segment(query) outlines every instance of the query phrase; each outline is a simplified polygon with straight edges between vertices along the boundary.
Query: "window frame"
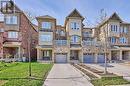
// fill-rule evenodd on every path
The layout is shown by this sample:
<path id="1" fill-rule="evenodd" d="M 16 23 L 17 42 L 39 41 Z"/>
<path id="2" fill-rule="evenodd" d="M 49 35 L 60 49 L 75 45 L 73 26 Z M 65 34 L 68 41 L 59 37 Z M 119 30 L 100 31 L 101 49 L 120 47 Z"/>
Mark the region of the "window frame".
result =
<path id="1" fill-rule="evenodd" d="M 8 34 L 8 38 L 11 39 L 17 39 L 19 35 L 18 32 L 14 31 L 9 31 Z"/>
<path id="2" fill-rule="evenodd" d="M 5 24 L 8 25 L 17 25 L 18 23 L 18 16 L 14 15 L 12 16 L 11 14 L 10 16 L 6 16 L 5 19 Z"/>
<path id="3" fill-rule="evenodd" d="M 118 25 L 111 25 L 111 30 L 110 28 L 111 32 L 118 33 L 119 33 L 119 29 Z"/>
<path id="4" fill-rule="evenodd" d="M 116 43 L 116 38 L 115 37 L 111 37 L 111 43 Z"/>
<path id="5" fill-rule="evenodd" d="M 80 25 L 79 22 L 71 22 L 70 27 L 72 30 L 79 30 L 80 29 Z"/>
<path id="6" fill-rule="evenodd" d="M 52 29 L 52 23 L 50 22 L 42 22 L 41 26 L 42 28 L 43 29 L 48 30 Z"/>
<path id="7" fill-rule="evenodd" d="M 74 36 L 71 36 L 71 43 L 75 44 L 80 42 L 80 36 L 76 35 L 72 35 Z"/>
<path id="8" fill-rule="evenodd" d="M 121 37 L 120 39 L 120 43 L 127 43 L 127 38 L 125 37 Z"/>

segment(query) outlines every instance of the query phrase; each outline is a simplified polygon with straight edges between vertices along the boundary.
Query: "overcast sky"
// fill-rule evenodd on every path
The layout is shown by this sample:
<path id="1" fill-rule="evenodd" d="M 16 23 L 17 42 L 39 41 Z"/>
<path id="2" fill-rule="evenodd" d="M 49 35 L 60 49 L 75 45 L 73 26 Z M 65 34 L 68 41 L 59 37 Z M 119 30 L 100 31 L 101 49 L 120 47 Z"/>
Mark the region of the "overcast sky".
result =
<path id="1" fill-rule="evenodd" d="M 56 18 L 58 24 L 63 25 L 64 23 L 65 18 L 72 10 L 76 8 L 82 15 L 83 16 L 86 18 L 84 22 L 87 27 L 87 23 L 91 24 L 95 24 L 95 22 L 99 16 L 100 11 L 101 9 L 105 9 L 106 12 L 109 17 L 113 12 L 117 12 L 122 19 L 127 22 L 130 22 L 130 0 L 15 0 L 15 1 L 19 8 L 23 9 L 21 10 L 30 11 L 33 15 L 37 16 L 42 15 L 49 15 Z"/>

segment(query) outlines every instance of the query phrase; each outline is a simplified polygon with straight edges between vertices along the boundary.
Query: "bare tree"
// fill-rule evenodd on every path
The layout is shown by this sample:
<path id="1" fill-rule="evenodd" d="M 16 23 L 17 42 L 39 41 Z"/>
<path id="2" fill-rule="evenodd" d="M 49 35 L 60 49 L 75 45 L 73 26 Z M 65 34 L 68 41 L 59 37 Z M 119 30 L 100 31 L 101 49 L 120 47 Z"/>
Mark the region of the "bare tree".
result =
<path id="1" fill-rule="evenodd" d="M 108 46 L 108 33 L 107 35 L 108 31 L 108 23 L 107 25 L 104 29 L 103 27 L 104 36 L 104 40 L 105 38 L 104 43 L 101 43 L 101 47 L 104 48 L 104 53 L 105 55 L 104 54 L 105 58 L 105 65 L 104 74 L 108 73 L 107 72 L 107 52 L 108 48 L 107 50 Z M 96 20 L 97 24 L 100 24 L 104 22 L 104 20 L 105 22 L 107 18 L 107 14 L 104 9 L 101 9 L 100 12 L 99 18 L 97 22 Z"/>
<path id="2" fill-rule="evenodd" d="M 31 63 L 31 54 L 30 56 L 31 51 L 31 47 L 32 35 L 31 37 L 32 34 L 30 30 L 31 30 L 31 24 L 35 18 L 32 14 L 31 12 L 27 11 L 25 11 L 24 14 L 26 15 L 29 20 L 30 28 L 28 30 L 28 50 L 29 64 L 29 76 L 33 75 L 32 74 Z"/>
<path id="3" fill-rule="evenodd" d="M 106 20 L 107 16 L 107 14 L 105 10 L 103 9 L 101 9 L 99 13 L 99 16 L 96 21 L 96 24 L 100 24 L 104 21 Z"/>

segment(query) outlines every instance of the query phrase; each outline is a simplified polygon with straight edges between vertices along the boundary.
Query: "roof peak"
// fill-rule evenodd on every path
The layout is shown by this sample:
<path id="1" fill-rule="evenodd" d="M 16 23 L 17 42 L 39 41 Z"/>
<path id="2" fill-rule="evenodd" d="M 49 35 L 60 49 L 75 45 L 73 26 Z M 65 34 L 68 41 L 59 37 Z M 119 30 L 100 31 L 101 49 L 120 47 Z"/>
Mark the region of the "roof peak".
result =
<path id="1" fill-rule="evenodd" d="M 73 10 L 67 17 L 67 18 L 70 17 L 79 17 L 83 19 L 84 19 L 84 18 L 76 8 L 74 9 Z"/>
<path id="2" fill-rule="evenodd" d="M 44 16 L 39 16 L 35 18 L 44 18 L 51 19 L 55 19 L 55 18 L 49 15 L 42 15 Z"/>

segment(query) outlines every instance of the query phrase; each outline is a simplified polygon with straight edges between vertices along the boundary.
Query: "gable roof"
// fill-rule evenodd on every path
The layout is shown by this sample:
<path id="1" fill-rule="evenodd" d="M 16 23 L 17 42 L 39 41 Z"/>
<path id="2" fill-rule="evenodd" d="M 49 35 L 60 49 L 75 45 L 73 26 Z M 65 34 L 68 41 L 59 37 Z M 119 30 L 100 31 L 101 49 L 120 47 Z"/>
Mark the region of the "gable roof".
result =
<path id="1" fill-rule="evenodd" d="M 110 20 L 116 20 L 122 22 L 123 22 L 121 18 L 120 18 L 116 12 L 114 12 L 111 16 L 103 20 L 97 27 L 100 27 L 101 26 Z"/>
<path id="2" fill-rule="evenodd" d="M 65 18 L 77 17 L 84 19 L 84 18 L 79 12 L 77 9 L 75 9 Z"/>
<path id="3" fill-rule="evenodd" d="M 55 19 L 55 18 L 49 15 L 43 15 L 45 16 L 40 16 L 36 17 L 36 19 L 43 18 L 51 19 Z"/>
<path id="4" fill-rule="evenodd" d="M 115 11 L 109 18 L 109 20 L 112 19 L 114 20 L 118 20 L 122 22 L 122 20 Z"/>

